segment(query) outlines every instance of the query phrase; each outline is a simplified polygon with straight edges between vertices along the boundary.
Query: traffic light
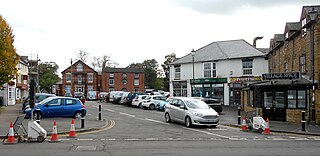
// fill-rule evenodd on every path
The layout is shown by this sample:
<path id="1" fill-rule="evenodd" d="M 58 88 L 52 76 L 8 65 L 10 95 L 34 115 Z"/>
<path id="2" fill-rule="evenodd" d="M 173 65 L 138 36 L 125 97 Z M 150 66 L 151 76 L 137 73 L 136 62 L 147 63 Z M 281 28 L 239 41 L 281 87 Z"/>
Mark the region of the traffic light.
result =
<path id="1" fill-rule="evenodd" d="M 32 79 L 30 83 L 30 87 L 29 94 L 30 98 L 29 102 L 30 108 L 34 108 L 35 102 L 35 81 Z"/>

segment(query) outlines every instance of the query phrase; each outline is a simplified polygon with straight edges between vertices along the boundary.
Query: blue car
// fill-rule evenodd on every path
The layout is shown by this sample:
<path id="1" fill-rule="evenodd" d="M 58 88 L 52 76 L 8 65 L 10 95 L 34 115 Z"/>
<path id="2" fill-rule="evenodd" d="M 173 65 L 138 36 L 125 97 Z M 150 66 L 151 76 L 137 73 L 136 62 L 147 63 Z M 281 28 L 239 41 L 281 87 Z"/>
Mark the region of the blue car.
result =
<path id="1" fill-rule="evenodd" d="M 165 101 L 157 101 L 156 104 L 156 110 L 160 111 L 164 111 L 165 109 L 165 105 L 169 102 Z"/>
<path id="2" fill-rule="evenodd" d="M 81 117 L 86 115 L 86 106 L 82 104 L 82 103 L 78 98 L 62 97 L 49 97 L 38 104 L 34 106 L 33 111 L 34 109 L 34 118 L 36 119 L 38 113 L 41 120 L 41 118 L 62 117 L 66 117 L 81 118 Z M 31 118 L 31 108 L 27 108 L 24 112 L 25 113 L 27 118 Z M 38 111 L 39 113 L 36 112 Z M 83 112 L 84 114 L 81 113 Z"/>

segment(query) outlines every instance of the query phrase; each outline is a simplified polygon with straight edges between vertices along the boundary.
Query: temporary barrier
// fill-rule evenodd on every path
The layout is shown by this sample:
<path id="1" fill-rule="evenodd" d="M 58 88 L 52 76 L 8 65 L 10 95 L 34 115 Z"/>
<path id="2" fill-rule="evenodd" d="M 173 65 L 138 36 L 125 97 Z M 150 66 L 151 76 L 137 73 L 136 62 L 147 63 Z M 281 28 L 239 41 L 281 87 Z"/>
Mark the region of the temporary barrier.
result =
<path id="1" fill-rule="evenodd" d="M 54 121 L 52 135 L 51 136 L 51 140 L 48 142 L 52 143 L 59 142 L 61 141 L 59 140 L 57 130 L 56 121 Z"/>
<path id="2" fill-rule="evenodd" d="M 16 144 L 17 142 L 14 136 L 14 134 L 13 125 L 11 121 L 10 124 L 10 125 L 8 137 L 6 140 L 5 142 L 4 140 L 4 144 Z"/>
<path id="3" fill-rule="evenodd" d="M 72 119 L 71 126 L 69 134 L 68 138 L 69 137 L 73 138 L 76 137 L 75 125 L 74 124 L 74 119 Z"/>

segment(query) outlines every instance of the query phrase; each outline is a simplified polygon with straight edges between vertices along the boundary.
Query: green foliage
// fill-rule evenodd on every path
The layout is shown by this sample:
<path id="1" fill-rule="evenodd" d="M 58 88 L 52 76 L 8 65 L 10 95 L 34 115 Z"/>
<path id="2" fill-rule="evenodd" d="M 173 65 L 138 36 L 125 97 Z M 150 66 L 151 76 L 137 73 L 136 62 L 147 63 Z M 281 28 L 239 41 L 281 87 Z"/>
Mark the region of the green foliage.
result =
<path id="1" fill-rule="evenodd" d="M 145 86 L 149 87 L 150 88 L 155 89 L 156 86 L 157 88 L 157 81 L 156 81 L 159 74 L 158 67 L 159 66 L 157 61 L 155 59 L 151 59 L 149 60 L 145 60 L 142 64 L 144 69 L 145 75 Z"/>
<path id="2" fill-rule="evenodd" d="M 165 56 L 166 62 L 165 60 L 164 64 L 161 65 L 165 74 L 165 78 L 163 80 L 164 89 L 162 90 L 169 91 L 169 82 L 170 82 L 169 78 L 170 68 L 169 64 L 177 60 L 176 55 L 177 54 L 173 53 Z"/>
<path id="3" fill-rule="evenodd" d="M 56 83 L 60 80 L 59 76 L 56 74 L 59 67 L 55 62 L 44 62 L 39 65 L 39 83 L 42 91 L 44 91 L 51 92 L 50 87 Z"/>
<path id="4" fill-rule="evenodd" d="M 16 51 L 13 45 L 14 40 L 14 36 L 10 27 L 7 23 L 5 19 L 0 15 L 0 85 L 1 85 L 7 82 L 11 79 L 16 75 L 17 71 L 16 67 L 19 62 L 20 57 L 16 54 Z"/>

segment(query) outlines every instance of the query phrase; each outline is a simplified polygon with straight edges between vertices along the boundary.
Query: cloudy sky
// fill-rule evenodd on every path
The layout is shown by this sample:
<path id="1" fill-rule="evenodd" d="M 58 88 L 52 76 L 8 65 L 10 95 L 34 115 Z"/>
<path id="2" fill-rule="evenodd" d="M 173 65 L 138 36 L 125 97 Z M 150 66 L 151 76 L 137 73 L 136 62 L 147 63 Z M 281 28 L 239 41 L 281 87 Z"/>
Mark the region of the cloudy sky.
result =
<path id="1" fill-rule="evenodd" d="M 251 44 L 255 36 L 265 36 L 256 43 L 258 48 L 268 48 L 270 39 L 276 34 L 283 33 L 286 22 L 298 22 L 303 5 L 319 5 L 319 0 L 0 0 L 0 13 L 7 21 L 13 29 L 15 36 L 15 44 L 18 54 L 36 57 L 37 53 L 42 62 L 53 61 L 60 66 L 59 73 L 70 65 L 70 59 L 76 57 L 76 53 L 81 49 L 87 51 L 91 57 L 110 54 L 112 61 L 119 63 L 119 67 L 125 67 L 131 63 L 140 63 L 147 59 L 155 59 L 162 65 L 165 55 L 175 53 L 179 57 L 186 55 L 193 49 L 198 49 L 212 42 L 228 40 L 244 39 Z"/>

